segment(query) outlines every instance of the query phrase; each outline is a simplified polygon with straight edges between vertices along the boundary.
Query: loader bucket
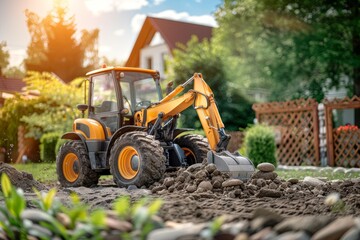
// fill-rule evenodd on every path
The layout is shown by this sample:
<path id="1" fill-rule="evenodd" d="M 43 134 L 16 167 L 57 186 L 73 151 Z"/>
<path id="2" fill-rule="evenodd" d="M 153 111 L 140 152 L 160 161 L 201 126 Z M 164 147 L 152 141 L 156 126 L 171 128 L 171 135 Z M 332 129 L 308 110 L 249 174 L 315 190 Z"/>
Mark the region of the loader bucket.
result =
<path id="1" fill-rule="evenodd" d="M 246 181 L 251 178 L 251 175 L 255 172 L 255 168 L 253 164 L 250 160 L 245 157 L 240 155 L 238 152 L 232 153 L 228 151 L 223 151 L 218 153 L 213 151 L 209 151 L 207 155 L 208 163 L 214 163 L 217 167 L 219 171 L 229 173 L 231 177 L 240 179 Z"/>

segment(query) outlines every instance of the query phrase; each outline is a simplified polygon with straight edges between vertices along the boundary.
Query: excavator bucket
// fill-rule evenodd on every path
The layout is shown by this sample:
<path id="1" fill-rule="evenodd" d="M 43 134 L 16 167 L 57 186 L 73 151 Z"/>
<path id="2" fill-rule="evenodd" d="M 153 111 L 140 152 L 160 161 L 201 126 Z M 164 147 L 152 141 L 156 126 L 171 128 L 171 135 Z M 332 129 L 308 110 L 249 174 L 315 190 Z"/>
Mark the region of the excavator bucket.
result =
<path id="1" fill-rule="evenodd" d="M 251 178 L 251 175 L 255 172 L 255 168 L 252 162 L 248 159 L 237 152 L 233 153 L 231 153 L 228 151 L 223 151 L 219 152 L 209 151 L 207 155 L 208 164 L 209 163 L 214 163 L 217 167 L 219 171 L 229 173 L 231 177 L 240 179 L 246 181 Z"/>

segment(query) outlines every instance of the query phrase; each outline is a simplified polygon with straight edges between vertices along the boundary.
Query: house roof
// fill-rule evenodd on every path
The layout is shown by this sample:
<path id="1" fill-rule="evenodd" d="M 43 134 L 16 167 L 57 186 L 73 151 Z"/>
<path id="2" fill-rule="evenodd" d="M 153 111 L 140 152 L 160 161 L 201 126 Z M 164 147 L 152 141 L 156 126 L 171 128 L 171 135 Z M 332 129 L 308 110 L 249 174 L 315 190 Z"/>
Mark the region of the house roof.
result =
<path id="1" fill-rule="evenodd" d="M 23 91 L 21 90 L 26 86 L 25 81 L 24 83 L 22 79 L 8 78 L 6 78 L 0 77 L 0 92 L 14 93 L 17 92 L 19 93 Z"/>
<path id="2" fill-rule="evenodd" d="M 156 32 L 159 32 L 167 45 L 171 51 L 176 47 L 177 43 L 186 44 L 190 40 L 192 35 L 196 35 L 200 41 L 206 38 L 210 39 L 212 35 L 212 27 L 190 23 L 158 18 L 151 17 L 147 17 L 140 31 L 131 53 L 127 61 L 125 66 L 130 67 L 139 67 L 140 63 L 140 50 L 150 44 Z"/>

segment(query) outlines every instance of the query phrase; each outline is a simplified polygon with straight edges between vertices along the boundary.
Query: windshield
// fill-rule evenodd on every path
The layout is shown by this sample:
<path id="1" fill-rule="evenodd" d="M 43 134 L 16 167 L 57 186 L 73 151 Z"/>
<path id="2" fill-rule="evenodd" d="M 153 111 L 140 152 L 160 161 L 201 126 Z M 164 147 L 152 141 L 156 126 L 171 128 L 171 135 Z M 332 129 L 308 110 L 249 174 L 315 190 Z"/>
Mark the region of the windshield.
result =
<path id="1" fill-rule="evenodd" d="M 155 81 L 152 75 L 144 73 L 136 72 L 120 72 L 120 81 L 122 92 L 123 97 L 125 101 L 124 102 L 124 107 L 128 108 L 129 107 L 132 111 L 136 111 L 145 108 L 149 107 L 151 104 L 159 101 L 159 97 L 158 95 Z"/>

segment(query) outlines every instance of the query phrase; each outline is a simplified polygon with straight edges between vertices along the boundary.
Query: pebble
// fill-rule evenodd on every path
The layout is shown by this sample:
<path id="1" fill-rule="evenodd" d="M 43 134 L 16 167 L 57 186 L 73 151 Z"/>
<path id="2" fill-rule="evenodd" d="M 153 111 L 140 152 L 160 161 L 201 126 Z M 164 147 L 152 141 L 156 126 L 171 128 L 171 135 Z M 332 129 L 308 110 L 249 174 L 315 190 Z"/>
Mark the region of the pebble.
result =
<path id="1" fill-rule="evenodd" d="M 205 170 L 210 174 L 214 172 L 216 169 L 217 171 L 217 168 L 215 164 L 211 163 L 209 164 L 205 167 Z"/>
<path id="2" fill-rule="evenodd" d="M 311 238 L 307 233 L 303 231 L 298 231 L 300 232 L 287 232 L 277 236 L 276 239 L 277 240 L 310 240 Z"/>
<path id="3" fill-rule="evenodd" d="M 283 221 L 277 225 L 275 227 L 275 231 L 279 233 L 282 233 L 290 231 L 305 231 L 310 233 L 313 234 L 325 226 L 331 221 L 331 217 L 329 216 L 317 216 L 313 215 L 315 216 L 298 216 L 289 218 L 285 221 Z"/>
<path id="4" fill-rule="evenodd" d="M 339 238 L 355 225 L 355 222 L 353 217 L 352 216 L 349 216 L 345 217 L 339 218 L 334 221 L 314 234 L 312 238 L 314 240 L 334 240 L 341 239 Z"/>
<path id="5" fill-rule="evenodd" d="M 252 176 L 253 179 L 258 179 L 273 180 L 278 176 L 276 172 L 265 172 L 257 171 L 259 172 L 255 172 Z"/>
<path id="6" fill-rule="evenodd" d="M 206 191 L 211 191 L 213 188 L 213 186 L 210 181 L 203 181 L 198 185 L 198 189 L 201 188 L 205 190 Z"/>
<path id="7" fill-rule="evenodd" d="M 192 193 L 196 191 L 197 189 L 198 188 L 194 185 L 188 185 L 190 186 L 186 187 L 186 191 L 189 193 Z"/>
<path id="8" fill-rule="evenodd" d="M 257 169 L 263 172 L 273 172 L 275 170 L 275 166 L 273 164 L 269 163 L 260 163 L 257 167 Z"/>
<path id="9" fill-rule="evenodd" d="M 360 238 L 360 226 L 356 227 L 351 228 L 349 231 L 348 231 L 342 236 L 341 240 L 359 240 Z"/>
<path id="10" fill-rule="evenodd" d="M 175 182 L 174 178 L 170 177 L 166 178 L 165 177 L 164 184 L 167 188 L 173 185 Z"/>
<path id="11" fill-rule="evenodd" d="M 308 176 L 306 176 L 303 181 L 304 184 L 309 185 L 315 187 L 320 185 L 324 185 L 326 183 L 316 178 Z"/>
<path id="12" fill-rule="evenodd" d="M 105 225 L 111 229 L 116 230 L 122 231 L 123 232 L 127 232 L 131 230 L 132 228 L 132 224 L 126 221 L 118 220 L 110 217 L 106 217 L 104 223 L 105 221 Z"/>
<path id="13" fill-rule="evenodd" d="M 227 180 L 222 183 L 222 187 L 226 187 L 239 186 L 245 183 L 242 183 L 244 182 L 239 179 L 230 179 L 228 180 Z"/>
<path id="14" fill-rule="evenodd" d="M 190 225 L 188 224 L 181 227 L 175 228 L 166 228 L 158 229 L 153 231 L 148 235 L 147 240 L 173 240 L 180 239 L 180 237 L 184 238 L 186 236 L 199 236 L 195 239 L 198 239 L 201 231 L 205 228 L 205 224 Z"/>
<path id="15" fill-rule="evenodd" d="M 299 179 L 295 178 L 291 178 L 287 180 L 289 181 L 288 182 L 292 184 L 297 184 L 299 181 Z"/>

